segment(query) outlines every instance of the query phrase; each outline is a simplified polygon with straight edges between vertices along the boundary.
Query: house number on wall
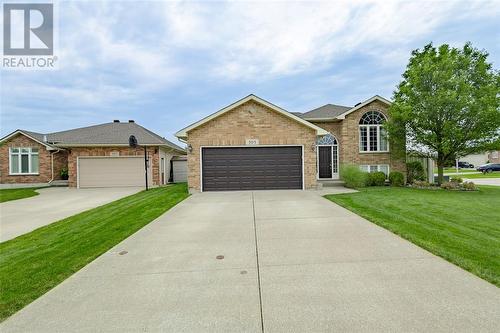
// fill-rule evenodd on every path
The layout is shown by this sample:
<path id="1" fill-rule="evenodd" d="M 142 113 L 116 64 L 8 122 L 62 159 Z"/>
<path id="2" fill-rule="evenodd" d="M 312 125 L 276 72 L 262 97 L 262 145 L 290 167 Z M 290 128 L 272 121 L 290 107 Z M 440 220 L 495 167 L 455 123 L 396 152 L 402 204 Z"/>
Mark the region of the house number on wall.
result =
<path id="1" fill-rule="evenodd" d="M 246 145 L 257 145 L 259 144 L 259 140 L 257 139 L 246 139 Z"/>

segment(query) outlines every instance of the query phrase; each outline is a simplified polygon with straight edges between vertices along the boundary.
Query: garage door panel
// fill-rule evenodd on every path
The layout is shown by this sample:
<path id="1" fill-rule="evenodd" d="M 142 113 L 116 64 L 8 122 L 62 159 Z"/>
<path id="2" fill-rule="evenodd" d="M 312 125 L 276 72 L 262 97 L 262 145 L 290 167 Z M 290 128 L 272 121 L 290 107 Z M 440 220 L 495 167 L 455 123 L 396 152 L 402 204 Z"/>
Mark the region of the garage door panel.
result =
<path id="1" fill-rule="evenodd" d="M 116 187 L 145 186 L 144 165 L 144 157 L 139 156 L 137 157 L 81 157 L 78 161 L 78 169 L 79 187 L 83 188 L 90 187 Z M 148 171 L 149 175 L 148 180 L 151 184 L 151 174 L 150 169 Z"/>
<path id="2" fill-rule="evenodd" d="M 225 190 L 292 189 L 302 189 L 302 148 L 299 146 L 287 147 L 228 147 L 206 148 L 202 149 L 202 179 L 204 191 Z"/>

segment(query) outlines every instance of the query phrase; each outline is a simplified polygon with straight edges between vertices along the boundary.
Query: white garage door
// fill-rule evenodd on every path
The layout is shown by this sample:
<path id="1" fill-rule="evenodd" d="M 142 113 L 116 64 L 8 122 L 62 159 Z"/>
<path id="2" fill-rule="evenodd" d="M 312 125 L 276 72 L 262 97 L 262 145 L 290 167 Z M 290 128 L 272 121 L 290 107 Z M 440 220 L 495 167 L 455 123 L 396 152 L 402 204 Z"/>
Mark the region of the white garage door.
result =
<path id="1" fill-rule="evenodd" d="M 80 157 L 78 160 L 78 184 L 80 188 L 97 187 L 122 187 L 145 186 L 144 156 L 139 156 L 135 157 Z M 149 168 L 148 173 L 149 184 L 151 184 L 151 173 Z"/>

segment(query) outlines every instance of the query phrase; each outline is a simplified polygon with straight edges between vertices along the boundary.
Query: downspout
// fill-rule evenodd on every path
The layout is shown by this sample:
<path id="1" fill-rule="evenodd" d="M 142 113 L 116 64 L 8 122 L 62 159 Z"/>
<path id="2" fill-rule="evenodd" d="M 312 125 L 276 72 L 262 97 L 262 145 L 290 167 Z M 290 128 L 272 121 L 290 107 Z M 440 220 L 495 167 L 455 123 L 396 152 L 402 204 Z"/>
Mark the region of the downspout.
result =
<path id="1" fill-rule="evenodd" d="M 58 153 L 59 151 L 60 153 L 60 149 L 57 149 L 55 152 L 51 153 L 51 178 L 48 183 L 51 184 L 54 180 L 54 155 Z"/>

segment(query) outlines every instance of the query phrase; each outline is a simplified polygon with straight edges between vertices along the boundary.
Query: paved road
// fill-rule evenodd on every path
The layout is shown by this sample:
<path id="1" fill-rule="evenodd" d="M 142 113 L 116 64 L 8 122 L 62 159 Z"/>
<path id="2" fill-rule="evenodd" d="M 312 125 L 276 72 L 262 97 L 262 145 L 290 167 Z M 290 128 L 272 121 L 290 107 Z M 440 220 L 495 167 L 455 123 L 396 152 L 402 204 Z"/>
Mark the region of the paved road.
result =
<path id="1" fill-rule="evenodd" d="M 109 188 L 87 189 L 78 189 L 62 187 L 53 187 L 36 190 L 40 193 L 40 195 L 24 199 L 5 202 L 0 204 L 0 242 L 8 240 L 64 218 L 74 215 L 78 213 L 110 202 L 131 194 L 138 192 L 142 188 Z"/>
<path id="2" fill-rule="evenodd" d="M 485 185 L 500 186 L 500 178 L 485 178 L 467 179 L 465 176 L 464 181 L 470 181 L 474 182 L 477 185 Z"/>
<path id="3" fill-rule="evenodd" d="M 261 332 L 403 331 L 464 332 L 497 331 L 500 324 L 500 292 L 498 288 L 382 229 L 310 191 L 264 191 L 258 192 L 207 193 L 192 196 L 93 262 L 60 285 L 3 323 L 0 327 L 1 332 Z"/>

